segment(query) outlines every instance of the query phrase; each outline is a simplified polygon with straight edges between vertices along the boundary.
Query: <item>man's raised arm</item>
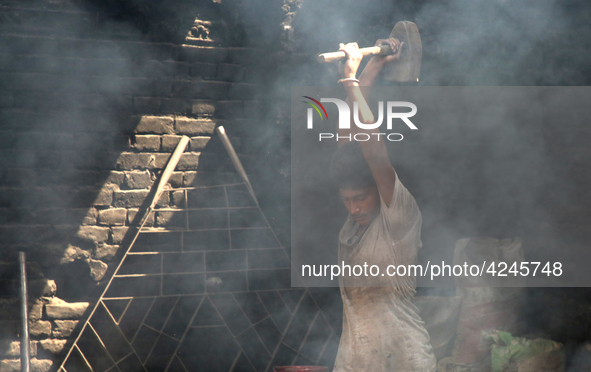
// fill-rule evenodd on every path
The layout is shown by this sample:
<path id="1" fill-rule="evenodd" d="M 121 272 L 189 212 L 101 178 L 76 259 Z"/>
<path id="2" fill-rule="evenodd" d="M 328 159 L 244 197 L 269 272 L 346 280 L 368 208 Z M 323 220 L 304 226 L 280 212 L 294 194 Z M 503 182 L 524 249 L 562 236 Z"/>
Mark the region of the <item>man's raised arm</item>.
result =
<path id="1" fill-rule="evenodd" d="M 393 55 L 382 57 L 373 57 L 369 62 L 361 75 L 358 83 L 355 78 L 362 56 L 357 43 L 341 44 L 339 50 L 345 52 L 347 58 L 343 66 L 342 73 L 343 78 L 342 83 L 347 94 L 347 100 L 353 116 L 354 112 L 353 102 L 358 102 L 359 118 L 360 124 L 372 124 L 376 121 L 364 95 L 368 93 L 369 88 L 373 83 L 384 65 L 399 58 L 401 48 L 403 44 L 394 39 L 386 40 L 397 53 Z M 380 194 L 386 205 L 390 206 L 396 180 L 396 175 L 389 159 L 384 141 L 380 138 L 379 129 L 362 129 L 353 123 L 350 130 L 339 130 L 339 136 L 353 136 L 358 133 L 365 133 L 369 136 L 369 140 L 360 142 L 360 146 L 374 178 Z M 339 146 L 348 140 L 341 137 L 339 141 Z M 379 39 L 378 43 L 385 42 Z"/>

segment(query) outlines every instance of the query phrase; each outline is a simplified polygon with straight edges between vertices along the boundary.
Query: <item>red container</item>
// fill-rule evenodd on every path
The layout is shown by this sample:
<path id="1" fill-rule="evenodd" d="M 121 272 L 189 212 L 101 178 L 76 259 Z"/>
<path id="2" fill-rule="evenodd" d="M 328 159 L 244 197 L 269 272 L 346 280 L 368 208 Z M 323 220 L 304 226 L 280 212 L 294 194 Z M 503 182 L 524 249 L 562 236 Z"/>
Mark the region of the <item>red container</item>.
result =
<path id="1" fill-rule="evenodd" d="M 275 372 L 328 372 L 328 368 L 323 366 L 275 366 L 274 369 Z"/>

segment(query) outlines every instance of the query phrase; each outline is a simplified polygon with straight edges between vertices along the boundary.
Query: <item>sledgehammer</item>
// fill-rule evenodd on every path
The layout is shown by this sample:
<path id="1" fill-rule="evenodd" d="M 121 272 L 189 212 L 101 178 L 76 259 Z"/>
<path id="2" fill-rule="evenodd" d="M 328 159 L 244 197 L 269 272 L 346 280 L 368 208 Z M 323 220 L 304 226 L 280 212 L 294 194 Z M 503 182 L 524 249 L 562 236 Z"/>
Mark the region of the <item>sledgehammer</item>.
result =
<path id="1" fill-rule="evenodd" d="M 400 58 L 396 63 L 391 63 L 386 66 L 384 72 L 386 80 L 394 82 L 418 82 L 419 78 L 422 53 L 422 45 L 419 32 L 415 23 L 408 21 L 399 21 L 394 27 L 389 37 L 395 38 L 404 43 L 401 51 Z M 363 56 L 384 55 L 392 54 L 391 46 L 385 45 L 377 46 L 359 49 Z M 325 53 L 318 55 L 317 59 L 319 63 L 326 63 L 340 60 L 345 58 L 345 53 L 341 51 L 337 52 Z"/>

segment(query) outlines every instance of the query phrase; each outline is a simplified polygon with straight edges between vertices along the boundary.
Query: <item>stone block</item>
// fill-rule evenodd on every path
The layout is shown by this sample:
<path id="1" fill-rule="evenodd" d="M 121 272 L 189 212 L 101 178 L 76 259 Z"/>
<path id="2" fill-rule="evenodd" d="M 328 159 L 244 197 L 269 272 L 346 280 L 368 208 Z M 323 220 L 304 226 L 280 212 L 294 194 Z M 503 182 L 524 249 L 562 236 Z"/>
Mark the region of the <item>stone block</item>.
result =
<path id="1" fill-rule="evenodd" d="M 105 184 L 110 184 L 118 186 L 122 185 L 122 184 L 124 180 L 124 172 L 116 171 L 106 171 L 108 172 L 103 172 L 99 174 L 99 179 Z"/>
<path id="2" fill-rule="evenodd" d="M 1 320 L 0 321 L 0 334 L 4 336 L 5 337 L 11 337 L 15 338 L 19 335 L 20 324 L 18 320 L 7 320 L 3 319 Z"/>
<path id="3" fill-rule="evenodd" d="M 155 155 L 154 153 L 155 160 L 153 164 L 151 165 L 150 169 L 163 169 L 166 165 L 171 155 L 167 153 L 156 153 Z"/>
<path id="4" fill-rule="evenodd" d="M 59 355 L 65 347 L 67 340 L 50 339 L 45 339 L 47 340 L 42 340 L 38 342 L 38 347 L 40 355 L 43 351 L 44 356 L 49 356 L 47 357 L 55 356 Z"/>
<path id="5" fill-rule="evenodd" d="M 185 206 L 185 202 L 184 191 L 178 190 L 176 191 L 172 191 L 171 194 L 171 206 L 182 208 Z"/>
<path id="6" fill-rule="evenodd" d="M 11 341 L 5 350 L 1 350 L 3 353 L 4 357 L 13 358 L 20 358 L 20 342 L 18 341 Z M 37 355 L 37 341 L 30 341 L 30 345 L 29 352 L 31 357 L 33 357 Z M 4 349 L 4 346 L 1 348 Z"/>
<path id="7" fill-rule="evenodd" d="M 90 274 L 93 280 L 98 281 L 100 281 L 104 276 L 108 268 L 107 264 L 99 260 L 90 259 L 89 258 L 88 263 L 90 270 Z"/>
<path id="8" fill-rule="evenodd" d="M 0 372 L 21 372 L 20 363 L 20 359 L 7 359 L 5 360 L 1 360 L 0 363 Z"/>
<path id="9" fill-rule="evenodd" d="M 49 319 L 69 320 L 73 319 L 77 319 L 83 316 L 89 305 L 89 302 L 81 302 L 69 303 L 62 300 L 56 301 L 55 300 L 51 303 L 46 304 L 46 314 Z"/>
<path id="10" fill-rule="evenodd" d="M 163 113 L 186 114 L 191 112 L 191 104 L 190 100 L 181 98 L 163 98 L 161 104 L 160 111 Z"/>
<path id="11" fill-rule="evenodd" d="M 94 258 L 107 261 L 113 259 L 120 246 L 116 245 L 104 244 L 100 244 L 95 247 L 93 256 Z M 120 227 L 118 228 L 113 228 L 114 232 L 112 230 L 111 237 L 111 242 L 115 242 L 115 240 L 118 240 L 117 243 L 120 243 L 122 238 L 125 234 L 128 228 L 126 227 Z"/>
<path id="12" fill-rule="evenodd" d="M 146 169 L 150 167 L 154 163 L 155 159 L 154 154 L 146 153 L 133 153 L 125 152 L 121 153 L 116 162 L 117 169 L 122 170 L 142 169 Z"/>
<path id="13" fill-rule="evenodd" d="M 64 251 L 60 260 L 60 264 L 64 264 L 73 262 L 80 259 L 84 260 L 90 257 L 90 253 L 89 252 L 78 247 L 72 245 L 68 245 L 68 246 Z M 94 243 L 93 239 L 87 239 L 86 241 Z"/>
<path id="14" fill-rule="evenodd" d="M 54 320 L 55 326 L 53 330 L 52 337 L 57 338 L 65 338 L 69 337 L 72 333 L 75 327 L 77 326 L 78 322 L 77 320 Z"/>
<path id="15" fill-rule="evenodd" d="M 197 119 L 190 118 L 184 117 L 176 117 L 175 121 L 175 125 L 177 133 L 192 136 L 203 134 L 213 134 L 216 124 L 216 122 L 212 120 L 203 118 Z"/>
<path id="16" fill-rule="evenodd" d="M 189 73 L 191 77 L 199 77 L 205 80 L 215 79 L 216 75 L 216 65 L 212 63 L 202 63 L 196 62 L 198 63 L 191 63 Z"/>
<path id="17" fill-rule="evenodd" d="M 161 134 L 174 134 L 174 121 L 172 117 L 168 116 L 146 116 L 142 116 L 135 130 L 136 133 Z"/>
<path id="18" fill-rule="evenodd" d="M 196 153 L 190 152 L 192 153 L 186 153 L 181 156 L 177 165 L 177 169 L 182 170 L 196 170 L 199 163 L 199 161 L 200 153 Z"/>
<path id="19" fill-rule="evenodd" d="M 160 227 L 169 227 L 167 228 L 176 227 L 185 227 L 185 211 L 156 211 L 156 225 Z"/>
<path id="20" fill-rule="evenodd" d="M 125 176 L 124 185 L 127 189 L 145 189 L 149 188 L 152 184 L 152 180 L 150 172 L 146 170 L 147 171 L 139 171 L 125 172 Z"/>
<path id="21" fill-rule="evenodd" d="M 227 58 L 228 54 L 228 48 L 220 48 L 200 46 L 187 45 L 183 45 L 182 49 L 180 50 L 182 58 L 189 61 L 218 62 L 222 62 Z"/>
<path id="22" fill-rule="evenodd" d="M 162 136 L 162 151 L 165 152 L 173 152 L 178 144 L 182 136 L 174 135 L 166 135 Z"/>
<path id="23" fill-rule="evenodd" d="M 81 211 L 83 215 L 82 223 L 80 224 L 85 225 L 95 225 L 97 222 L 98 212 L 96 208 L 92 207 L 87 210 L 83 210 Z"/>
<path id="24" fill-rule="evenodd" d="M 185 97 L 191 99 L 219 100 L 227 97 L 229 88 L 232 83 L 224 82 L 205 81 L 185 80 L 177 80 L 173 82 L 172 90 L 174 96 Z"/>
<path id="25" fill-rule="evenodd" d="M 129 210 L 128 208 L 127 221 L 128 225 L 133 225 L 134 220 L 139 209 L 131 208 Z M 150 227 L 154 225 L 154 213 L 150 213 L 144 225 L 146 227 Z M 140 221 L 136 221 L 137 224 Z M 115 243 L 115 241 L 112 242 Z"/>
<path id="26" fill-rule="evenodd" d="M 96 243 L 101 243 L 106 242 L 109 236 L 109 230 L 107 227 L 91 226 L 81 226 L 77 233 L 77 237 L 85 241 Z"/>
<path id="27" fill-rule="evenodd" d="M 124 191 L 118 191 L 114 192 L 114 206 L 118 208 L 124 208 L 137 207 L 141 206 L 149 192 L 150 191 L 144 190 L 126 190 Z"/>
<path id="28" fill-rule="evenodd" d="M 112 188 L 107 185 L 107 186 L 100 189 L 93 203 L 94 206 L 110 206 L 112 202 L 113 198 L 112 193 Z"/>
<path id="29" fill-rule="evenodd" d="M 136 135 L 134 144 L 133 142 L 131 147 L 141 152 L 148 151 L 159 151 L 160 147 L 160 136 L 156 135 Z"/>
<path id="30" fill-rule="evenodd" d="M 169 179 L 169 183 L 171 187 L 175 188 L 179 188 L 182 187 L 183 172 L 173 172 L 170 177 Z"/>
<path id="31" fill-rule="evenodd" d="M 202 136 L 198 136 L 196 137 L 192 137 L 190 141 L 190 148 L 192 152 L 199 152 L 203 150 L 211 138 L 211 137 Z"/>
<path id="32" fill-rule="evenodd" d="M 244 110 L 243 101 L 239 100 L 234 100 L 230 101 L 218 101 L 216 105 L 217 115 L 221 118 L 240 118 L 244 117 Z"/>
<path id="33" fill-rule="evenodd" d="M 51 335 L 52 333 L 52 329 L 51 322 L 42 320 L 38 320 L 34 321 L 30 321 L 29 324 L 29 331 L 32 336 L 39 337 L 47 337 Z"/>
<path id="34" fill-rule="evenodd" d="M 239 83 L 234 83 L 229 88 L 229 98 L 233 100 L 243 99 L 244 97 L 252 98 L 256 97 L 259 89 L 261 89 L 260 85 L 255 84 Z"/>
<path id="35" fill-rule="evenodd" d="M 162 98 L 158 97 L 133 97 L 133 111 L 136 113 L 152 113 L 159 112 L 161 106 Z"/>
<path id="36" fill-rule="evenodd" d="M 36 300 L 33 304 L 29 309 L 28 315 L 29 319 L 33 321 L 42 319 L 43 314 L 44 302 L 41 300 Z M 55 291 L 44 291 L 43 295 L 48 292 L 51 294 L 51 292 L 55 293 Z M 55 283 L 52 279 L 52 283 L 55 287 Z"/>
<path id="37" fill-rule="evenodd" d="M 218 64 L 217 67 L 216 79 L 223 81 L 238 82 L 242 81 L 243 77 L 243 66 L 236 64 Z"/>
<path id="38" fill-rule="evenodd" d="M 125 224 L 127 212 L 126 208 L 110 208 L 112 209 L 100 210 L 98 213 L 98 225 L 115 226 L 121 226 Z"/>
<path id="39" fill-rule="evenodd" d="M 192 103 L 192 108 L 191 110 L 194 115 L 201 116 L 212 116 L 214 115 L 216 111 L 216 107 L 213 101 L 207 100 L 193 100 Z"/>

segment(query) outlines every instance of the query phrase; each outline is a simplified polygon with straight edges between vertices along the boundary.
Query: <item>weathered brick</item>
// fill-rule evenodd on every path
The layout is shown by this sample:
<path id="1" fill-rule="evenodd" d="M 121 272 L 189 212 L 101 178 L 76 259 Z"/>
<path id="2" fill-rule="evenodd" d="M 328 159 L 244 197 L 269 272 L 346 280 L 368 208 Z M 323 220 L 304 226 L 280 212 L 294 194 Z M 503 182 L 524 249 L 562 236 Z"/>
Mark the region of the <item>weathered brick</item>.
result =
<path id="1" fill-rule="evenodd" d="M 5 337 L 17 337 L 19 333 L 20 328 L 20 324 L 18 320 L 6 320 L 2 319 L 1 321 L 0 319 L 0 334 L 1 334 Z"/>
<path id="2" fill-rule="evenodd" d="M 32 336 L 41 337 L 46 337 L 51 335 L 52 331 L 51 322 L 47 321 L 39 320 L 35 320 L 37 321 L 33 321 L 29 322 L 29 331 Z"/>
<path id="3" fill-rule="evenodd" d="M 232 83 L 225 82 L 209 81 L 179 80 L 173 82 L 172 90 L 174 96 L 198 99 L 208 99 L 217 100 L 226 98 L 228 94 L 229 88 Z"/>
<path id="4" fill-rule="evenodd" d="M 144 189 L 149 188 L 152 184 L 152 180 L 151 175 L 149 171 L 133 171 L 131 172 L 125 172 L 125 177 L 124 186 L 128 189 Z"/>
<path id="5" fill-rule="evenodd" d="M 99 260 L 89 259 L 88 262 L 88 266 L 89 264 L 91 278 L 96 281 L 100 281 L 104 276 L 108 268 L 107 264 Z"/>
<path id="6" fill-rule="evenodd" d="M 243 64 L 247 63 L 250 61 L 255 61 L 259 60 L 260 56 L 260 50 L 252 48 L 242 47 L 233 47 L 228 49 L 228 63 Z"/>
<path id="7" fill-rule="evenodd" d="M 139 209 L 131 208 L 129 209 L 128 210 L 127 221 L 128 225 L 134 225 L 134 220 Z M 150 214 L 147 218 L 145 223 L 144 226 L 149 227 L 150 227 L 154 225 L 154 213 L 150 213 Z M 140 221 L 136 221 L 137 224 Z M 112 242 L 115 243 L 115 241 Z"/>
<path id="8" fill-rule="evenodd" d="M 159 151 L 160 147 L 160 136 L 156 135 L 137 135 L 134 137 L 135 141 L 132 145 L 132 149 L 133 148 L 139 151 Z"/>
<path id="9" fill-rule="evenodd" d="M 67 340 L 46 339 L 48 340 L 42 340 L 38 342 L 39 352 L 43 351 L 44 356 L 48 356 L 48 357 L 52 356 L 59 355 L 64 348 L 67 342 Z"/>
<path id="10" fill-rule="evenodd" d="M 95 247 L 93 256 L 94 258 L 107 261 L 112 259 L 116 254 L 119 248 L 119 245 L 100 244 Z M 122 237 L 124 236 L 127 231 L 128 227 L 120 227 L 118 228 L 113 228 L 111 234 L 111 242 L 115 243 L 115 240 L 118 240 L 117 243 L 121 242 Z M 114 238 L 116 235 L 117 239 Z"/>
<path id="11" fill-rule="evenodd" d="M 112 208 L 108 209 L 99 211 L 98 216 L 98 225 L 115 226 L 121 226 L 125 224 L 127 212 L 126 208 Z"/>
<path id="12" fill-rule="evenodd" d="M 186 114 L 191 112 L 191 104 L 190 100 L 186 99 L 178 98 L 164 98 L 161 103 L 160 112 L 165 113 Z"/>
<path id="13" fill-rule="evenodd" d="M 53 303 L 46 304 L 46 314 L 49 319 L 77 319 L 83 316 L 89 305 L 89 302 L 81 302 L 69 303 L 55 298 Z"/>
<path id="14" fill-rule="evenodd" d="M 162 136 L 162 151 L 167 152 L 173 152 L 178 144 L 182 136 L 174 135 L 166 135 Z"/>
<path id="15" fill-rule="evenodd" d="M 238 82 L 242 80 L 243 76 L 243 66 L 236 64 L 218 64 L 217 67 L 216 79 L 218 80 L 225 81 Z"/>
<path id="16" fill-rule="evenodd" d="M 182 187 L 183 172 L 173 172 L 170 177 L 169 179 L 169 183 L 172 188 L 178 188 Z"/>
<path id="17" fill-rule="evenodd" d="M 216 107 L 213 101 L 207 100 L 193 100 L 192 103 L 192 107 L 191 111 L 194 115 L 203 116 L 212 116 L 214 115 L 216 111 Z"/>
<path id="18" fill-rule="evenodd" d="M 172 117 L 166 116 L 142 116 L 135 130 L 136 133 L 144 133 L 167 134 L 174 134 L 174 121 Z"/>
<path id="19" fill-rule="evenodd" d="M 81 224 L 84 225 L 95 225 L 97 222 L 98 212 L 96 208 L 92 207 L 88 209 L 79 208 L 81 209 L 74 209 L 76 216 L 81 215 L 83 216 Z"/>
<path id="20" fill-rule="evenodd" d="M 118 208 L 122 208 L 137 207 L 141 206 L 149 192 L 150 191 L 144 190 L 127 190 L 125 191 L 118 191 L 114 192 L 114 206 Z"/>
<path id="21" fill-rule="evenodd" d="M 178 164 L 177 165 L 177 169 L 182 170 L 193 170 L 197 169 L 199 162 L 200 153 L 196 153 L 190 152 L 192 153 L 184 153 L 179 160 Z"/>
<path id="22" fill-rule="evenodd" d="M 244 117 L 243 101 L 238 100 L 234 100 L 232 101 L 218 101 L 216 104 L 217 113 L 220 118 L 237 118 Z"/>
<path id="23" fill-rule="evenodd" d="M 185 62 L 173 61 L 169 60 L 163 62 L 163 67 L 166 74 L 170 76 L 175 76 L 184 77 L 189 75 L 189 63 Z"/>
<path id="24" fill-rule="evenodd" d="M 150 169 L 164 169 L 171 155 L 167 153 L 155 153 L 154 156 L 155 161 L 151 164 Z"/>
<path id="25" fill-rule="evenodd" d="M 175 121 L 175 125 L 177 133 L 192 136 L 203 134 L 212 134 L 214 131 L 216 125 L 215 121 L 208 119 L 200 118 L 202 119 L 196 119 L 184 117 L 176 117 Z"/>
<path id="26" fill-rule="evenodd" d="M 30 320 L 39 320 L 42 318 L 44 305 L 45 305 L 43 301 L 41 300 L 36 300 L 30 308 L 29 310 L 29 314 L 28 315 Z M 51 281 L 51 282 L 55 285 L 55 282 Z"/>
<path id="27" fill-rule="evenodd" d="M 51 335 L 55 338 L 65 338 L 69 337 L 72 333 L 75 327 L 77 326 L 78 322 L 77 320 L 54 320 L 55 326 Z"/>
<path id="28" fill-rule="evenodd" d="M 230 85 L 228 93 L 230 99 L 242 99 L 245 97 L 253 98 L 256 97 L 257 92 L 261 89 L 259 85 L 256 84 L 238 83 Z"/>
<path id="29" fill-rule="evenodd" d="M 108 185 L 107 185 L 101 189 L 98 193 L 93 203 L 94 206 L 110 206 L 112 202 L 113 198 L 113 192 L 112 188 Z"/>
<path id="30" fill-rule="evenodd" d="M 16 359 L 10 360 L 12 359 L 8 359 L 4 360 L 0 360 L 0 371 L 3 372 L 20 372 L 21 370 L 20 364 L 20 359 Z"/>
<path id="31" fill-rule="evenodd" d="M 211 185 L 228 184 L 242 182 L 240 178 L 237 173 L 221 173 L 218 171 L 216 172 L 204 171 L 195 172 L 189 171 L 190 172 L 185 172 L 183 182 L 183 187 L 188 187 L 206 185 Z"/>
<path id="32" fill-rule="evenodd" d="M 7 346 L 5 350 L 3 346 L 1 350 L 4 357 L 13 358 L 20 358 L 20 341 L 11 341 Z M 37 356 L 37 347 L 38 341 L 30 341 L 30 345 L 29 352 L 31 357 Z"/>
<path id="33" fill-rule="evenodd" d="M 131 153 L 125 152 L 120 154 L 119 158 L 117 160 L 116 165 L 117 169 L 124 170 L 141 169 L 145 169 L 149 167 L 154 163 L 155 159 L 155 155 L 148 153 Z"/>
<path id="34" fill-rule="evenodd" d="M 179 207 L 181 208 L 185 206 L 185 202 L 184 191 L 180 190 L 176 190 L 178 191 L 172 191 L 171 194 L 171 205 L 174 206 Z"/>
<path id="35" fill-rule="evenodd" d="M 185 211 L 156 211 L 156 225 L 160 227 L 184 227 L 185 225 L 184 219 L 185 215 Z"/>
<path id="36" fill-rule="evenodd" d="M 192 137 L 190 141 L 190 148 L 192 152 L 199 151 L 203 150 L 211 138 L 212 137 L 199 136 L 197 137 Z"/>
<path id="37" fill-rule="evenodd" d="M 187 45 L 183 45 L 181 52 L 182 52 L 182 57 L 189 61 L 217 62 L 222 62 L 227 58 L 228 52 L 227 48 L 219 48 L 199 46 Z"/>
<path id="38" fill-rule="evenodd" d="M 93 226 L 81 226 L 78 231 L 77 234 L 78 237 L 83 240 L 95 243 L 102 243 L 107 241 L 109 234 L 109 228 L 105 227 Z"/>
<path id="39" fill-rule="evenodd" d="M 160 108 L 163 100 L 161 97 L 133 97 L 133 109 L 135 113 L 155 113 L 160 112 Z"/>
<path id="40" fill-rule="evenodd" d="M 104 182 L 100 182 L 106 184 L 111 184 L 119 186 L 123 184 L 124 178 L 124 172 L 114 171 L 105 171 L 107 172 L 103 172 L 99 173 L 99 179 L 102 181 L 104 178 Z"/>
<path id="41" fill-rule="evenodd" d="M 216 65 L 212 63 L 202 63 L 196 62 L 198 63 L 191 63 L 189 73 L 191 77 L 198 77 L 207 80 L 214 79 L 216 75 Z"/>

